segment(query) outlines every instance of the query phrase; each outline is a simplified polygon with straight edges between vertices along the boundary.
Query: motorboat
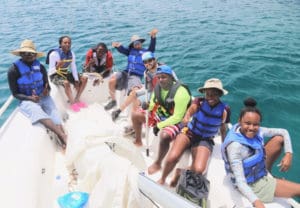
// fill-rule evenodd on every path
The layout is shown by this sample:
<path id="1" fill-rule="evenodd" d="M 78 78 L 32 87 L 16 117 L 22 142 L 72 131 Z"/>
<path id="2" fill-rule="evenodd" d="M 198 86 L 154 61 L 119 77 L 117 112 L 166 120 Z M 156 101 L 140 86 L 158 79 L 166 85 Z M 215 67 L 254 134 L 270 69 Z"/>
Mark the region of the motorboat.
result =
<path id="1" fill-rule="evenodd" d="M 85 208 L 108 207 L 126 207 L 130 208 L 141 207 L 161 207 L 165 208 L 186 207 L 200 207 L 177 194 L 175 188 L 156 183 L 162 172 L 151 175 L 147 174 L 147 168 L 153 161 L 157 153 L 158 143 L 158 137 L 154 136 L 151 131 L 144 126 L 143 147 L 138 147 L 133 144 L 133 136 L 127 136 L 123 134 L 124 128 L 130 124 L 130 107 L 120 114 L 119 118 L 113 123 L 111 116 L 111 111 L 105 111 L 104 107 L 109 100 L 108 78 L 102 80 L 99 85 L 93 86 L 94 80 L 100 78 L 93 73 L 86 73 L 88 83 L 81 99 L 89 105 L 85 108 L 81 108 L 79 112 L 73 112 L 69 106 L 63 88 L 51 84 L 51 94 L 64 121 L 63 125 L 68 137 L 67 147 L 65 151 L 61 149 L 56 135 L 41 124 L 32 125 L 29 120 L 20 112 L 17 106 L 0 128 L 0 185 L 1 207 L 18 208 L 57 208 L 62 206 L 58 203 L 58 199 L 68 193 L 77 192 L 89 193 L 89 198 Z M 206 175 L 210 183 L 210 189 L 206 207 L 217 208 L 252 207 L 251 203 L 234 188 L 226 174 L 220 150 L 221 140 L 219 135 L 215 140 L 215 146 Z M 274 202 L 265 205 L 270 208 L 300 207 L 299 203 L 291 198 L 276 198 Z M 191 157 L 187 151 L 179 162 L 178 167 L 187 167 Z M 117 91 L 118 105 L 127 97 L 125 91 Z M 0 110 L 1 114 L 6 110 L 14 98 L 11 96 Z"/>

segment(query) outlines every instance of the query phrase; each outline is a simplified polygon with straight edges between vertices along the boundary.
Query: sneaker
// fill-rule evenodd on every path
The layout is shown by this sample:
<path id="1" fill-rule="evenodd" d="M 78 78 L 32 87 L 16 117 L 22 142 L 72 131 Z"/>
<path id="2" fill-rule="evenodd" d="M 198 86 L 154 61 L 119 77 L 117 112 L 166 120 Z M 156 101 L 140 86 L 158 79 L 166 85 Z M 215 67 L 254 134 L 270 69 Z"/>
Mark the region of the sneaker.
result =
<path id="1" fill-rule="evenodd" d="M 111 100 L 104 108 L 106 109 L 104 110 L 109 110 L 113 108 L 115 105 L 116 107 L 116 100 Z"/>
<path id="2" fill-rule="evenodd" d="M 121 113 L 121 110 L 119 109 L 112 112 L 112 120 L 114 121 L 118 118 L 120 113 Z"/>
<path id="3" fill-rule="evenodd" d="M 123 136 L 128 136 L 136 134 L 135 133 L 135 132 L 132 126 L 126 126 L 124 129 Z"/>

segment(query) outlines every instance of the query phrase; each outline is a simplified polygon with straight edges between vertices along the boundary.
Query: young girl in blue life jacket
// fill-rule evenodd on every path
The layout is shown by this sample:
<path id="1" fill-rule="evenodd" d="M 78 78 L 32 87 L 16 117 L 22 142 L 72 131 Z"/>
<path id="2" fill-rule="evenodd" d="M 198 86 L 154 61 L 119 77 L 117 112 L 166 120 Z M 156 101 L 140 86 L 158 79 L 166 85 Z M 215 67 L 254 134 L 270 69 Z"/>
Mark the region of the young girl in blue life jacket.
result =
<path id="1" fill-rule="evenodd" d="M 270 128 L 260 127 L 262 116 L 260 112 L 256 107 L 256 101 L 251 98 L 244 101 L 246 107 L 241 110 L 238 123 L 234 125 L 228 133 L 222 145 L 222 155 L 225 162 L 225 167 L 227 172 L 231 177 L 233 183 L 244 196 L 252 203 L 254 207 L 263 208 L 265 203 L 272 202 L 274 197 L 289 197 L 300 196 L 300 184 L 281 179 L 275 178 L 268 173 L 271 169 L 274 162 L 280 154 L 282 145 L 284 147 L 285 153 L 279 165 L 281 171 L 287 171 L 291 165 L 292 157 L 292 148 L 290 138 L 288 132 L 284 129 Z M 271 138 L 265 145 L 264 143 L 264 138 L 266 137 Z"/>

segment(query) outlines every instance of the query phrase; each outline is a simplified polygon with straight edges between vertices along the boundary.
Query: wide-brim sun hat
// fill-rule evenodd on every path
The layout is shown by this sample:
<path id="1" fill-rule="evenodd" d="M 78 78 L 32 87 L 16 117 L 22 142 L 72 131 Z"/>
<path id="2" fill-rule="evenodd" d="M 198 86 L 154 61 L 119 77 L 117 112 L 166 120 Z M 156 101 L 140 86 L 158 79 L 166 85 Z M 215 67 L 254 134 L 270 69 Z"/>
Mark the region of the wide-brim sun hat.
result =
<path id="1" fill-rule="evenodd" d="M 145 40 L 145 39 L 140 37 L 137 35 L 133 35 L 131 38 L 131 43 L 130 41 L 129 47 L 133 47 L 133 43 L 136 41 L 140 41 L 142 44 Z"/>
<path id="2" fill-rule="evenodd" d="M 228 93 L 228 91 L 224 89 L 222 84 L 221 80 L 220 80 L 216 78 L 210 78 L 212 79 L 208 79 L 205 83 L 203 87 L 198 88 L 198 91 L 201 93 L 205 93 L 203 92 L 207 89 L 213 89 L 211 88 L 217 89 L 221 91 L 222 91 L 223 95 L 229 94 Z"/>
<path id="3" fill-rule="evenodd" d="M 19 49 L 17 49 L 13 51 L 11 51 L 12 54 L 18 56 L 20 56 L 20 53 L 24 52 L 28 52 L 35 53 L 36 55 L 36 57 L 41 57 L 45 55 L 43 54 L 45 53 L 36 51 L 36 48 L 32 40 L 29 40 L 27 39 L 23 41 L 22 42 Z"/>

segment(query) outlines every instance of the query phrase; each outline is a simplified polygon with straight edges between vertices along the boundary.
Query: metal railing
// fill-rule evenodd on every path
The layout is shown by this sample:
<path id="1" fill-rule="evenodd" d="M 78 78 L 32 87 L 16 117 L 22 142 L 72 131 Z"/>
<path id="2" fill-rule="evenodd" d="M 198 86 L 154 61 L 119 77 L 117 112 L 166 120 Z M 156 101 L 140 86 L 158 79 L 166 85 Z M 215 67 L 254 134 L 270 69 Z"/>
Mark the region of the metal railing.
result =
<path id="1" fill-rule="evenodd" d="M 14 99 L 14 98 L 11 94 L 10 96 L 6 101 L 1 107 L 0 112 L 0 116 L 2 116 L 2 115 L 7 109 Z"/>

